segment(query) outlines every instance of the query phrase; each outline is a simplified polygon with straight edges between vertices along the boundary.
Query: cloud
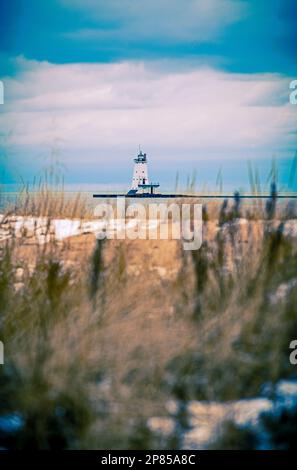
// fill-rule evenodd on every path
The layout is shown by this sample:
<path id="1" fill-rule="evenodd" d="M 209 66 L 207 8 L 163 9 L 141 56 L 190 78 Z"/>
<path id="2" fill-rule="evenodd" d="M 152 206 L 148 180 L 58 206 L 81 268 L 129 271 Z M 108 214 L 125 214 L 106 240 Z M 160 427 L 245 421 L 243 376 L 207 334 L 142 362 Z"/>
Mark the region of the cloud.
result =
<path id="1" fill-rule="evenodd" d="M 216 40 L 227 26 L 239 20 L 246 15 L 247 11 L 246 3 L 242 1 L 228 0 L 189 0 L 185 1 L 177 0 L 108 0 L 62 0 L 62 4 L 79 10 L 87 17 L 92 18 L 94 26 L 78 30 L 69 34 L 71 38 L 99 41 L 125 41 L 129 43 L 134 43 L 146 41 L 167 43 L 192 42 L 196 43 Z"/>
<path id="2" fill-rule="evenodd" d="M 297 68 L 295 57 L 296 33 L 294 17 L 296 0 L 276 0 L 272 1 L 244 0 L 48 0 L 44 2 L 37 0 L 18 0 L 18 9 L 11 5 L 4 9 L 0 22 L 3 27 L 4 34 L 0 48 L 0 66 L 3 74 L 13 74 L 14 70 L 8 58 L 20 55 L 40 61 L 45 60 L 52 63 L 107 63 L 133 60 L 144 61 L 165 59 L 169 60 L 194 61 L 210 65 L 216 65 L 230 72 L 253 73 L 275 72 L 295 76 Z"/>
<path id="3" fill-rule="evenodd" d="M 163 67 L 161 63 L 128 62 L 109 64 L 71 64 L 57 65 L 46 62 L 29 61 L 24 58 L 17 58 L 19 73 L 5 82 L 6 100 L 0 119 L 1 128 L 9 135 L 9 145 L 28 155 L 27 164 L 38 151 L 49 148 L 59 138 L 67 150 L 64 163 L 69 167 L 74 164 L 78 168 L 94 164 L 95 155 L 97 164 L 110 164 L 109 158 L 116 157 L 119 168 L 140 142 L 147 149 L 154 149 L 163 162 L 189 160 L 195 165 L 199 160 L 212 157 L 246 159 L 247 154 L 269 156 L 278 151 L 287 152 L 296 144 L 296 108 L 288 103 L 289 80 L 279 75 L 271 74 L 232 74 L 209 68 L 197 68 L 180 71 Z"/>

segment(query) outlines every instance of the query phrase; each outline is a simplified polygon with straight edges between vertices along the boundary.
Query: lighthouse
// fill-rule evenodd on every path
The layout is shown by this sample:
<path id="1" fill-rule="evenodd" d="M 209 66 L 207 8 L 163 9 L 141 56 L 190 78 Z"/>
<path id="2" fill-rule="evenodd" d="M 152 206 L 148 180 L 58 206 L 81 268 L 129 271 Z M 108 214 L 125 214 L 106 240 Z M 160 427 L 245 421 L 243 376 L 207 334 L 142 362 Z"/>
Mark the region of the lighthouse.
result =
<path id="1" fill-rule="evenodd" d="M 146 153 L 142 153 L 142 151 L 140 151 L 138 155 L 134 160 L 134 166 L 131 190 L 137 190 L 139 189 L 139 185 L 142 185 L 149 184 L 148 171 L 147 158 Z"/>
<path id="2" fill-rule="evenodd" d="M 134 160 L 134 165 L 132 181 L 131 187 L 127 195 L 132 196 L 130 195 L 145 194 L 147 193 L 154 194 L 154 188 L 160 187 L 158 183 L 150 183 L 148 174 L 148 170 L 147 155 L 140 150 L 138 156 Z"/>

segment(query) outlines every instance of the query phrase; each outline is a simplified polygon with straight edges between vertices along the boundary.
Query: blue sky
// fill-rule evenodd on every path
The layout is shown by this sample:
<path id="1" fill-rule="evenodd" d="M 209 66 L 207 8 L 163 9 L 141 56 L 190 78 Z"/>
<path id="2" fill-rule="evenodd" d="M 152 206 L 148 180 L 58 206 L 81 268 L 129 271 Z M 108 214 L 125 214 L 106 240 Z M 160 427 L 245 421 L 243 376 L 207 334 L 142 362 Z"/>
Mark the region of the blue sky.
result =
<path id="1" fill-rule="evenodd" d="M 285 161 L 282 165 L 287 168 L 296 148 L 297 107 L 289 104 L 289 82 L 297 77 L 297 4 L 294 0 L 124 0 L 2 0 L 0 22 L 1 33 L 0 56 L 0 75 L 5 87 L 5 104 L 0 107 L 0 120 L 2 140 L 1 173 L 6 182 L 16 180 L 21 176 L 28 180 L 39 173 L 53 156 L 63 165 L 67 182 L 124 183 L 130 174 L 130 162 L 140 143 L 150 155 L 154 174 L 166 184 L 173 180 L 175 172 L 191 173 L 195 168 L 203 181 L 211 184 L 215 179 L 215 171 L 224 166 L 235 187 L 243 182 L 237 171 L 251 158 L 263 169 L 273 156 Z M 211 162 L 207 171 L 207 160 Z"/>

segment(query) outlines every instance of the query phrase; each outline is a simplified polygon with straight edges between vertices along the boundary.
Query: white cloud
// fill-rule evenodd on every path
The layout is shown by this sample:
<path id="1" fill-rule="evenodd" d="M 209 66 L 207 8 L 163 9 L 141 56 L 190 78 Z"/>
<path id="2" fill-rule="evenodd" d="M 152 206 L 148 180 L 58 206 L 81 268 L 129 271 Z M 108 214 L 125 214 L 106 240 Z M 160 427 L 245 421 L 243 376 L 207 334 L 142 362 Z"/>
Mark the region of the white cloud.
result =
<path id="1" fill-rule="evenodd" d="M 53 136 L 63 139 L 66 147 L 74 154 L 77 149 L 83 149 L 83 157 L 76 157 L 84 165 L 88 160 L 88 155 L 105 151 L 110 154 L 121 149 L 120 159 L 127 159 L 126 151 L 137 148 L 138 143 L 156 148 L 161 155 L 179 155 L 181 160 L 186 153 L 192 158 L 208 151 L 217 156 L 224 155 L 243 157 L 246 149 L 264 150 L 271 155 L 278 148 L 287 148 L 292 144 L 296 127 L 296 109 L 288 101 L 277 103 L 278 97 L 287 93 L 290 80 L 277 75 L 241 75 L 222 72 L 209 68 L 201 68 L 181 71 L 166 71 L 158 64 L 125 62 L 116 64 L 76 64 L 56 65 L 45 62 L 37 62 L 19 58 L 18 63 L 20 71 L 15 77 L 7 80 L 5 86 L 7 99 L 0 118 L 1 128 L 11 133 L 10 145 L 41 148 L 51 144 Z"/>

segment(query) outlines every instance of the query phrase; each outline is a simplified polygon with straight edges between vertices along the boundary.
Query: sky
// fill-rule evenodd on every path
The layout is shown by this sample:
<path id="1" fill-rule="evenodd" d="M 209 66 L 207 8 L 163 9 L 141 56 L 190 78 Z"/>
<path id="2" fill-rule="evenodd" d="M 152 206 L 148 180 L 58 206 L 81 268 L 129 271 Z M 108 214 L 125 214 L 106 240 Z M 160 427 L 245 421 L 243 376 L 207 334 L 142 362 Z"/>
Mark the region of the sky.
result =
<path id="1" fill-rule="evenodd" d="M 40 175 L 53 161 L 68 183 L 119 185 L 130 184 L 133 159 L 140 146 L 148 154 L 152 179 L 159 180 L 166 188 L 173 184 L 177 172 L 184 178 L 196 170 L 198 183 L 213 186 L 220 170 L 226 183 L 237 188 L 244 184 L 248 159 L 265 174 L 273 157 L 279 161 L 280 173 L 285 182 L 297 145 L 297 106 L 289 103 L 290 82 L 297 78 L 297 2 L 292 0 L 48 0 L 1 0 L 0 78 L 4 85 L 4 104 L 0 106 L 0 182 L 31 181 Z"/>

